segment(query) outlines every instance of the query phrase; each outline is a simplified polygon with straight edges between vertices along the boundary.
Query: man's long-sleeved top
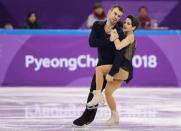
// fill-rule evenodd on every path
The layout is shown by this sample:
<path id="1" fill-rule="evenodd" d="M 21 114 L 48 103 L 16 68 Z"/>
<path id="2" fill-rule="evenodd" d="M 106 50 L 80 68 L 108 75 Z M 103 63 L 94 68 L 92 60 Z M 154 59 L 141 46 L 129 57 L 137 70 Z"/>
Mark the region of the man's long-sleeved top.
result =
<path id="1" fill-rule="evenodd" d="M 111 64 L 112 66 L 111 70 L 110 70 L 109 74 L 113 75 L 119 71 L 119 65 L 122 60 L 123 55 L 119 55 L 122 53 L 118 51 L 117 51 L 113 42 L 110 42 L 110 35 L 105 32 L 104 27 L 106 23 L 106 21 L 104 22 L 95 22 L 92 29 L 91 34 L 90 32 L 89 43 L 90 47 L 98 48 L 98 66 L 102 65 Z M 122 30 L 122 24 L 123 23 L 119 22 L 115 25 L 114 29 L 116 29 L 119 35 L 119 39 L 121 40 L 125 38 L 125 35 L 123 31 Z"/>

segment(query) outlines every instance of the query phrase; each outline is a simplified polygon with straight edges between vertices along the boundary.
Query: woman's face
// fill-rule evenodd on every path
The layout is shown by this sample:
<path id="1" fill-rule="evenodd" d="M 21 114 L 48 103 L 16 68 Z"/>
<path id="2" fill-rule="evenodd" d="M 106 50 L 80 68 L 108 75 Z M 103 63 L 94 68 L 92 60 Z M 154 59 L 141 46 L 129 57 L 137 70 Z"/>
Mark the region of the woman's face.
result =
<path id="1" fill-rule="evenodd" d="M 133 28 L 131 19 L 127 18 L 126 19 L 124 22 L 123 27 L 123 31 L 128 32 L 134 31 L 134 26 Z"/>
<path id="2" fill-rule="evenodd" d="M 33 23 L 34 22 L 36 21 L 36 17 L 35 13 L 32 13 L 29 18 L 29 21 Z"/>

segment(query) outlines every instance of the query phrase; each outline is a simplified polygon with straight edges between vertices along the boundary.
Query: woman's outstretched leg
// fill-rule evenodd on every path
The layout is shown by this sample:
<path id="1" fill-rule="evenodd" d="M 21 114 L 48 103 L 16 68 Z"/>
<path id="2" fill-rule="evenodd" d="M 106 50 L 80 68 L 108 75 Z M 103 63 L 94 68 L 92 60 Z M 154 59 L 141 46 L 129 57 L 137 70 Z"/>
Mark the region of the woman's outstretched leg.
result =
<path id="1" fill-rule="evenodd" d="M 88 103 L 87 104 L 88 107 L 92 107 L 98 104 L 104 104 L 104 98 L 101 92 L 103 84 L 104 79 L 104 75 L 108 73 L 111 67 L 111 65 L 102 65 L 104 66 L 100 66 L 96 67 L 96 90 L 93 91 L 93 95 L 94 95 L 93 99 Z"/>
<path id="2" fill-rule="evenodd" d="M 99 66 L 97 67 L 96 68 L 96 90 L 102 90 L 102 87 L 105 73 L 110 69 L 106 66 Z"/>

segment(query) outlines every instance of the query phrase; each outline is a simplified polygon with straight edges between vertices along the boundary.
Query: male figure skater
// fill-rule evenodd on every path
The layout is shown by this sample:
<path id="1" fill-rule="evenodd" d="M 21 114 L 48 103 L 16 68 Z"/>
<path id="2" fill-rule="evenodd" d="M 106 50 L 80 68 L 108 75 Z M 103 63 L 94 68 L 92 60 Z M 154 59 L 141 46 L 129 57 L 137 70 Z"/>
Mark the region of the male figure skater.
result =
<path id="1" fill-rule="evenodd" d="M 98 50 L 98 62 L 97 66 L 101 65 L 112 64 L 115 56 L 115 50 L 116 50 L 115 46 L 110 40 L 110 36 L 111 30 L 116 29 L 119 35 L 119 39 L 121 40 L 125 38 L 125 35 L 123 31 L 122 30 L 122 23 L 120 22 L 120 18 L 123 14 L 124 12 L 122 7 L 118 5 L 114 5 L 109 11 L 107 16 L 107 20 L 103 22 L 95 22 L 92 28 L 89 38 L 89 43 L 90 47 L 97 48 Z M 82 126 L 90 124 L 94 119 L 96 114 L 98 105 L 95 106 L 97 107 L 92 107 L 92 109 L 90 109 L 86 108 L 84 112 L 80 117 L 73 121 L 73 124 L 77 126 Z M 87 101 L 87 103 L 91 100 L 93 96 L 92 91 L 96 89 L 96 77 L 94 73 L 94 75 L 91 84 L 91 86 Z M 106 80 L 104 78 L 104 82 L 102 90 L 104 89 L 106 84 Z"/>

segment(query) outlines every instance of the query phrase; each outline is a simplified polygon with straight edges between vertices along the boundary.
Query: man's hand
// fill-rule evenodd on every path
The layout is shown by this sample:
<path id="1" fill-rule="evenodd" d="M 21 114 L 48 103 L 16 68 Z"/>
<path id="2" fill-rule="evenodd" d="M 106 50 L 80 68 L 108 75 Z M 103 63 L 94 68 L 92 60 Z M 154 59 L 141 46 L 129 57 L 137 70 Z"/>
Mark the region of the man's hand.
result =
<path id="1" fill-rule="evenodd" d="M 112 42 L 119 38 L 119 36 L 116 29 L 110 31 L 112 32 L 109 34 L 111 34 L 110 39 L 111 43 Z"/>
<path id="2" fill-rule="evenodd" d="M 106 75 L 106 79 L 108 82 L 112 82 L 114 78 L 110 75 L 108 74 Z"/>

